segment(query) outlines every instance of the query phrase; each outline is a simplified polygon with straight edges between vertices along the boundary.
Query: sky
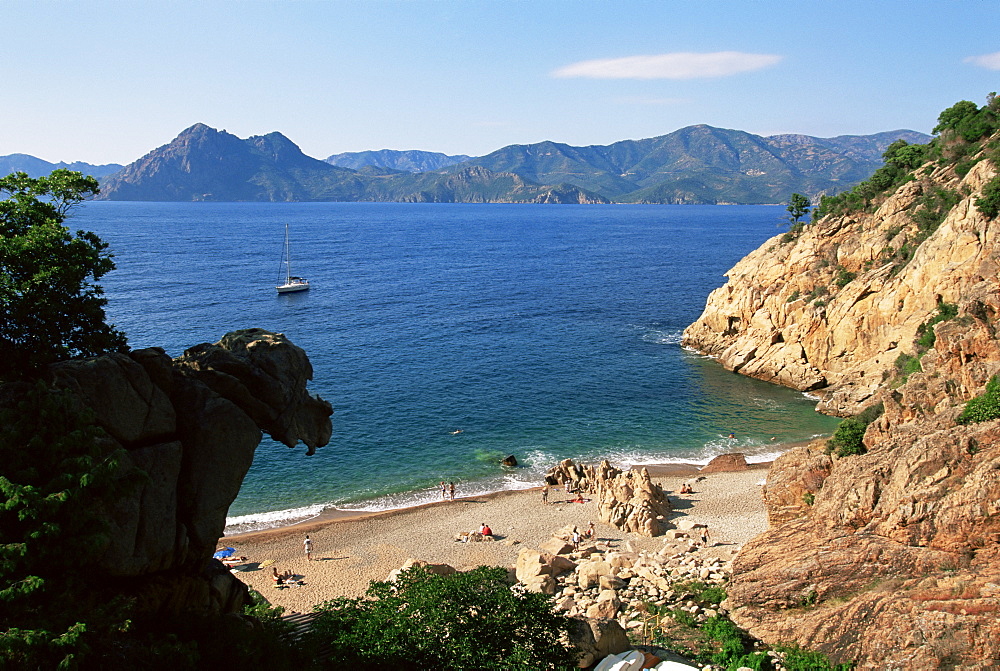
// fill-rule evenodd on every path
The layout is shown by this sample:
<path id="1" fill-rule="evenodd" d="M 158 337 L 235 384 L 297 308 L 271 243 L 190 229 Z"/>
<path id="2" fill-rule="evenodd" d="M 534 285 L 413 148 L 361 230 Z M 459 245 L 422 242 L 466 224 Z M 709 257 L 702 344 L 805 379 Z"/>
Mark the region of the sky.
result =
<path id="1" fill-rule="evenodd" d="M 130 163 L 199 121 L 243 138 L 279 130 L 312 157 L 375 149 L 420 150 L 479 156 L 508 145 L 550 140 L 575 145 L 598 145 L 662 135 L 697 123 L 761 134 L 798 133 L 823 137 L 904 129 L 931 132 L 940 111 L 963 99 L 985 104 L 987 94 L 1000 89 L 1000 1 L 988 0 L 290 0 L 278 1 L 0 0 L 3 66 L 0 72 L 0 156 L 22 152 L 53 162 Z"/>

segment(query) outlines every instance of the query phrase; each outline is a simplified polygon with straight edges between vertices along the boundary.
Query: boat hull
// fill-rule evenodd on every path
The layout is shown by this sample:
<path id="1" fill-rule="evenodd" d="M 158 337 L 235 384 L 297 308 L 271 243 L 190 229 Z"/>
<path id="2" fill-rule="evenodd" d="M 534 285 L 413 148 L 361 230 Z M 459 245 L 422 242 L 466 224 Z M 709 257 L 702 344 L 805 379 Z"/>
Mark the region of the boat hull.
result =
<path id="1" fill-rule="evenodd" d="M 305 291 L 309 289 L 309 282 L 299 282 L 297 283 L 291 283 L 277 286 L 275 290 L 279 293 L 288 293 Z"/>

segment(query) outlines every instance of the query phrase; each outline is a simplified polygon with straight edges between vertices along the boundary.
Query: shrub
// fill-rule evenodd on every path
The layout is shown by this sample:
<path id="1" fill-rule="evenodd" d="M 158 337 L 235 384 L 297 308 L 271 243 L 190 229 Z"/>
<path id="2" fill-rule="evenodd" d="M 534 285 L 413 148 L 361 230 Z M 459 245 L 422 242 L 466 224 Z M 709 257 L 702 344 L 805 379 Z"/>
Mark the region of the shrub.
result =
<path id="1" fill-rule="evenodd" d="M 988 219 L 994 219 L 1000 212 L 1000 174 L 990 180 L 984 187 L 982 191 L 982 196 L 976 199 L 976 208 Z"/>
<path id="2" fill-rule="evenodd" d="M 933 316 L 917 328 L 917 338 L 915 342 L 919 349 L 924 350 L 930 349 L 936 343 L 936 335 L 934 331 L 934 326 L 943 321 L 954 319 L 957 315 L 958 309 L 957 305 L 939 301 L 937 308 L 937 314 Z"/>
<path id="3" fill-rule="evenodd" d="M 716 605 L 725 600 L 726 594 L 723 587 L 716 585 L 710 585 L 700 581 L 674 583 L 671 590 L 676 594 L 685 594 L 702 606 L 709 605 Z"/>
<path id="4" fill-rule="evenodd" d="M 863 439 L 867 424 L 854 417 L 848 417 L 842 421 L 827 444 L 828 450 L 841 457 L 865 453 L 866 449 L 863 444 Z"/>
<path id="5" fill-rule="evenodd" d="M 920 363 L 919 357 L 905 353 L 901 353 L 894 362 L 894 366 L 897 372 L 897 376 L 901 377 L 901 382 L 905 382 L 909 375 L 916 372 L 922 372 L 922 367 Z"/>
<path id="6" fill-rule="evenodd" d="M 848 284 L 856 278 L 856 273 L 847 270 L 846 268 L 840 267 L 835 278 L 835 283 L 838 287 L 842 288 Z"/>
<path id="7" fill-rule="evenodd" d="M 992 420 L 1000 417 L 1000 377 L 993 375 L 987 384 L 983 394 L 969 400 L 956 421 L 960 424 L 969 424 Z"/>
<path id="8" fill-rule="evenodd" d="M 561 640 L 569 632 L 570 620 L 552 612 L 551 597 L 510 587 L 505 568 L 483 567 L 446 576 L 435 575 L 418 566 L 402 572 L 395 583 L 372 581 L 365 597 L 356 599 L 338 598 L 316 606 L 317 617 L 309 637 L 316 644 L 330 645 L 333 650 L 330 660 L 330 668 L 371 669 L 453 669 L 457 671 L 479 669 L 570 669 L 574 667 L 572 652 Z"/>
<path id="9" fill-rule="evenodd" d="M 804 650 L 796 645 L 783 645 L 774 647 L 776 651 L 782 654 L 782 664 L 787 671 L 849 671 L 853 668 L 853 664 L 845 663 L 833 665 L 824 654 L 813 651 Z"/>
<path id="10" fill-rule="evenodd" d="M 841 457 L 866 453 L 863 443 L 863 439 L 867 426 L 883 414 L 884 406 L 881 402 L 870 406 L 854 417 L 844 418 L 827 444 L 828 453 L 832 452 Z M 811 501 L 805 501 L 811 506 Z"/>

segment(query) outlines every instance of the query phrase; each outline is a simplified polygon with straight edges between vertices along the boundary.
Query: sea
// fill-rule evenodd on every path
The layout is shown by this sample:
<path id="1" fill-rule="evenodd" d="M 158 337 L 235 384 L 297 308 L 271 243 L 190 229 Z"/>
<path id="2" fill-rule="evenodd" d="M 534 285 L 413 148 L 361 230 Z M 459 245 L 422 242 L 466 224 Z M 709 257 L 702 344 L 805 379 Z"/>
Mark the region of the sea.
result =
<path id="1" fill-rule="evenodd" d="M 72 230 L 93 230 L 110 245 L 117 268 L 103 278 L 108 320 L 127 333 L 132 348 L 159 346 L 175 357 L 196 344 L 218 341 L 228 331 L 256 327 L 282 333 L 308 353 L 315 373 L 309 389 L 334 405 L 332 440 L 311 456 L 264 437 L 228 518 L 227 534 L 279 526 L 315 517 L 325 510 L 376 511 L 413 506 L 440 499 L 439 481 L 454 482 L 459 496 L 539 486 L 546 471 L 562 459 L 630 465 L 682 462 L 703 464 L 721 453 L 741 451 L 753 462 L 772 459 L 779 445 L 831 433 L 839 420 L 814 412 L 815 400 L 802 393 L 733 374 L 712 359 L 681 347 L 682 330 L 700 315 L 709 292 L 725 283 L 724 273 L 743 256 L 777 233 L 785 211 L 782 206 L 556 205 L 347 203 L 184 203 L 90 202 L 75 209 L 67 223 Z M 290 231 L 292 272 L 311 281 L 309 292 L 277 295 L 286 223 Z M 511 454 L 519 464 L 511 469 L 498 463 Z"/>

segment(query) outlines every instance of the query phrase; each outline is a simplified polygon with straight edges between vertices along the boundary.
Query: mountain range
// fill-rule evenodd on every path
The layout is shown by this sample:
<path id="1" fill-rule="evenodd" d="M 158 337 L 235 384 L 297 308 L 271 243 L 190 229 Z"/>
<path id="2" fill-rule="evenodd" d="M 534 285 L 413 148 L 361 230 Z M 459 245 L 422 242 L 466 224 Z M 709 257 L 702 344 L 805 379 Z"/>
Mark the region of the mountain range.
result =
<path id="1" fill-rule="evenodd" d="M 465 155 L 448 155 L 441 153 L 416 150 L 383 150 L 342 153 L 329 156 L 324 161 L 336 166 L 354 169 L 360 169 L 368 166 L 404 172 L 424 172 L 437 170 L 472 159 L 473 157 Z"/>
<path id="2" fill-rule="evenodd" d="M 119 171 L 125 166 L 118 164 L 95 165 L 83 162 L 64 163 L 66 162 L 53 163 L 29 155 L 16 153 L 0 157 L 0 176 L 7 175 L 14 172 L 25 172 L 31 177 L 36 178 L 50 173 L 56 169 L 67 169 L 80 172 L 97 178 L 101 178 Z"/>
<path id="3" fill-rule="evenodd" d="M 112 200 L 181 201 L 357 201 L 507 203 L 781 203 L 795 191 L 813 198 L 847 189 L 870 176 L 882 163 L 881 155 L 895 139 L 924 144 L 931 136 L 909 130 L 822 138 L 803 135 L 760 136 L 741 131 L 696 124 L 659 137 L 582 147 L 553 142 L 508 146 L 481 157 L 451 156 L 434 152 L 385 150 L 339 154 L 320 160 L 305 155 L 296 144 L 278 132 L 242 139 L 199 123 L 181 132 L 173 141 L 158 148 L 113 174 L 102 176 L 102 198 Z"/>

